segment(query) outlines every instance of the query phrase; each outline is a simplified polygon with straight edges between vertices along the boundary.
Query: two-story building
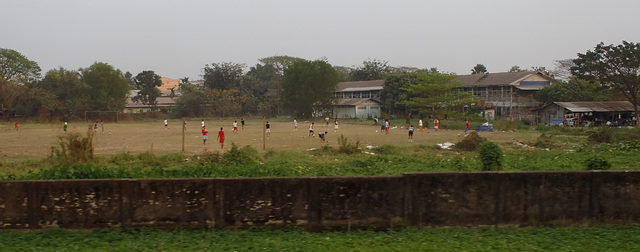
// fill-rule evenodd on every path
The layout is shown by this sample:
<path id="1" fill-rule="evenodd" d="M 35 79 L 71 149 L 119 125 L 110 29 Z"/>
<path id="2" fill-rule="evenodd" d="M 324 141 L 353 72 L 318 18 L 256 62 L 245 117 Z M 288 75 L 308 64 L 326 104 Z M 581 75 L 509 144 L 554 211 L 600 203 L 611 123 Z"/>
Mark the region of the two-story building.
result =
<path id="1" fill-rule="evenodd" d="M 334 107 L 332 117 L 337 118 L 372 118 L 381 116 L 381 111 L 379 99 L 379 93 L 383 88 L 384 80 L 374 80 L 370 81 L 365 81 L 343 82 L 338 83 L 336 90 L 334 94 L 337 99 L 337 103 Z"/>
<path id="2" fill-rule="evenodd" d="M 464 83 L 461 88 L 472 93 L 475 100 L 479 101 L 476 105 L 483 110 L 483 116 L 487 119 L 491 120 L 500 119 L 507 119 L 516 120 L 527 119 L 532 121 L 536 120 L 535 110 L 543 104 L 535 100 L 534 95 L 539 90 L 552 84 L 554 78 L 537 71 L 525 71 L 523 72 L 487 73 L 464 75 L 455 78 L 451 81 Z"/>

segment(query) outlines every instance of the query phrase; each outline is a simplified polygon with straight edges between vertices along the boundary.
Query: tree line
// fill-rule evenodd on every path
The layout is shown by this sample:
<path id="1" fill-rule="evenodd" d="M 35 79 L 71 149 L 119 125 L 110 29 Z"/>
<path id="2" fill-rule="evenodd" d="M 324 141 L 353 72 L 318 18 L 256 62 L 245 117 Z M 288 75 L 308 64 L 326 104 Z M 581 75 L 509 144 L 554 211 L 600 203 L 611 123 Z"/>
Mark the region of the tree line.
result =
<path id="1" fill-rule="evenodd" d="M 255 66 L 248 67 L 244 64 L 228 62 L 207 64 L 203 69 L 202 84 L 197 86 L 188 78 L 182 78 L 178 90 L 171 90 L 181 95 L 175 97 L 175 106 L 168 112 L 171 117 L 195 117 L 249 115 L 263 115 L 267 116 L 288 115 L 303 118 L 313 117 L 329 111 L 336 100 L 333 94 L 338 83 L 344 81 L 385 80 L 380 96 L 383 111 L 387 113 L 401 113 L 408 117 L 412 112 L 435 115 L 460 113 L 462 107 L 474 104 L 471 94 L 458 91 L 459 83 L 450 83 L 457 74 L 439 72 L 436 68 L 422 69 L 411 67 L 390 67 L 386 61 L 367 59 L 361 65 L 352 67 L 332 66 L 325 59 L 309 60 L 287 56 L 274 56 L 260 59 Z M 37 62 L 32 61 L 15 50 L 0 48 L 0 111 L 5 120 L 13 115 L 32 116 L 38 115 L 67 120 L 81 117 L 86 110 L 107 111 L 123 111 L 130 90 L 139 90 L 132 100 L 154 107 L 160 94 L 158 88 L 161 84 L 160 77 L 153 70 L 143 71 L 136 75 L 122 71 L 106 63 L 97 62 L 88 67 L 75 70 L 61 68 L 49 70 L 43 77 Z M 556 71 L 548 71 L 543 67 L 534 67 L 533 70 L 560 77 L 550 86 L 543 89 L 536 94 L 536 99 L 545 103 L 568 101 L 629 100 L 634 106 L 638 117 L 638 98 L 640 94 L 640 44 L 623 41 L 622 45 L 606 45 L 602 43 L 574 59 L 556 61 Z M 488 72 L 484 65 L 478 64 L 471 69 L 471 74 L 483 74 Z M 509 72 L 524 71 L 518 66 L 513 66 Z"/>

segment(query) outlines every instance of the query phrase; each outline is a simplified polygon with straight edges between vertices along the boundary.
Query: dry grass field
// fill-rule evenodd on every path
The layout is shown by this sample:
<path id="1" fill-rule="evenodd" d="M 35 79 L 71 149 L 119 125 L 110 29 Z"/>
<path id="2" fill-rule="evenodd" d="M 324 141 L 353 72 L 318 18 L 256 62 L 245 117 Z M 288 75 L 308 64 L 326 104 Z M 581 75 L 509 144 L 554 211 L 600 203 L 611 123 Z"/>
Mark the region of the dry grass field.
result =
<path id="1" fill-rule="evenodd" d="M 303 150 L 320 147 L 325 144 L 336 147 L 341 133 L 351 141 L 360 141 L 361 146 L 390 144 L 404 146 L 421 144 L 430 145 L 447 142 L 455 143 L 464 136 L 463 130 L 440 130 L 426 129 L 422 131 L 416 130 L 412 144 L 407 141 L 407 128 L 400 121 L 392 123 L 393 127 L 387 135 L 381 132 L 379 126 L 341 119 L 339 131 L 335 132 L 333 126 L 324 127 L 324 120 L 315 122 L 316 137 L 308 137 L 309 122 L 300 121 L 295 132 L 292 121 L 271 121 L 272 129 L 271 136 L 266 139 L 265 144 L 266 149 L 283 150 Z M 104 123 L 104 133 L 99 126 L 94 139 L 95 155 L 111 155 L 128 152 L 134 154 L 149 151 L 157 155 L 182 152 L 182 139 L 181 120 L 169 120 L 169 126 L 166 130 L 162 120 L 141 122 Z M 18 131 L 14 130 L 13 122 L 0 124 L 0 159 L 9 163 L 23 160 L 44 158 L 50 154 L 52 146 L 57 146 L 58 136 L 64 134 L 62 123 L 52 124 L 21 123 Z M 239 146 L 251 145 L 259 150 L 263 150 L 263 119 L 247 120 L 244 130 L 233 133 L 232 122 L 239 119 L 205 119 L 210 138 L 205 146 L 203 143 L 199 120 L 188 121 L 184 141 L 184 152 L 190 154 L 206 151 L 221 151 L 220 144 L 215 140 L 220 127 L 224 127 L 226 137 L 224 150 L 230 149 L 232 142 Z M 511 144 L 514 139 L 521 141 L 534 141 L 538 134 L 515 132 L 494 132 L 490 133 L 481 133 L 481 136 L 504 145 Z M 78 122 L 69 123 L 68 132 L 87 133 L 87 129 L 94 124 Z M 327 131 L 327 143 L 322 143 L 316 133 Z"/>

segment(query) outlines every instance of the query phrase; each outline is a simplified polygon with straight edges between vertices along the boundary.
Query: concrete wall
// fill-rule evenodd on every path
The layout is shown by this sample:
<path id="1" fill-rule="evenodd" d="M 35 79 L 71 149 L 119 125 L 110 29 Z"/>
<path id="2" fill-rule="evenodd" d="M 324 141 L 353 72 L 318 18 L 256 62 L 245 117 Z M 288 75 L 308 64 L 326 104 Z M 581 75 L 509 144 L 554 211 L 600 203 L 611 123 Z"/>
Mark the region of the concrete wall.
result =
<path id="1" fill-rule="evenodd" d="M 376 177 L 251 178 L 247 179 L 143 179 L 97 180 L 21 181 L 0 181 L 0 227 L 7 229 L 32 229 L 53 227 L 72 228 L 134 227 L 149 227 L 166 229 L 187 228 L 244 229 L 255 226 L 277 229 L 293 224 L 311 231 L 344 230 L 369 228 L 382 229 L 397 227 L 510 225 L 518 226 L 573 225 L 636 223 L 640 222 L 640 172 L 516 172 L 442 173 L 406 174 L 402 176 Z"/>

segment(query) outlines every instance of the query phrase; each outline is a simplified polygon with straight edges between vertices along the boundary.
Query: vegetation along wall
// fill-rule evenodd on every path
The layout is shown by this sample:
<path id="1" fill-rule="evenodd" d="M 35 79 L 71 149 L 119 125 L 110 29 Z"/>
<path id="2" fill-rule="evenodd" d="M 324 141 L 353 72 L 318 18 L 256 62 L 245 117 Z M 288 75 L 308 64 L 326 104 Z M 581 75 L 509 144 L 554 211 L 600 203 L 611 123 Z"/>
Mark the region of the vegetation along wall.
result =
<path id="1" fill-rule="evenodd" d="M 281 228 L 292 225 L 311 231 L 394 228 L 398 227 L 511 225 L 522 226 L 638 223 L 640 216 L 640 172 L 612 171 L 587 171 L 583 172 L 489 172 L 467 173 L 416 173 L 386 177 L 334 177 L 239 179 L 142 179 L 96 180 L 22 181 L 0 181 L 0 227 L 7 229 L 33 229 L 55 227 L 68 228 L 149 227 L 166 229 L 185 228 L 245 229 L 250 227 Z"/>

